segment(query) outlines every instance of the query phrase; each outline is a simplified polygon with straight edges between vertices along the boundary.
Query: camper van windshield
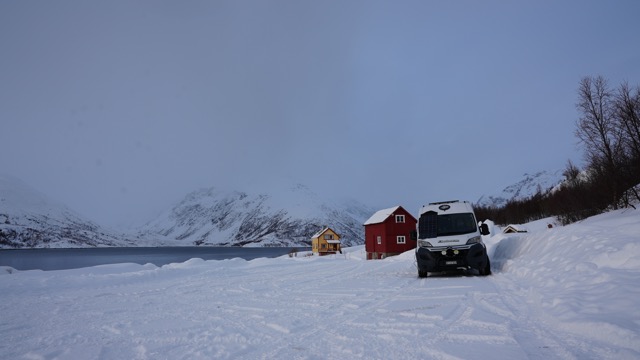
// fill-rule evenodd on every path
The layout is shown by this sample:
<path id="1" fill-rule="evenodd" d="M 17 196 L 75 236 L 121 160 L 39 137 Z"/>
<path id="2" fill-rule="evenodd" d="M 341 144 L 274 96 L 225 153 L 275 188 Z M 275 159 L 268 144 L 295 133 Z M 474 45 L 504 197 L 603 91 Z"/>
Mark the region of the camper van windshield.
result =
<path id="1" fill-rule="evenodd" d="M 428 238 L 432 238 L 442 236 L 458 235 L 470 233 L 477 231 L 477 226 L 475 222 L 475 219 L 472 213 L 463 213 L 432 216 L 436 214 L 433 214 L 424 213 L 420 218 L 419 223 L 419 238 L 423 239 Z M 437 231 L 433 231 L 433 229 L 437 229 Z"/>

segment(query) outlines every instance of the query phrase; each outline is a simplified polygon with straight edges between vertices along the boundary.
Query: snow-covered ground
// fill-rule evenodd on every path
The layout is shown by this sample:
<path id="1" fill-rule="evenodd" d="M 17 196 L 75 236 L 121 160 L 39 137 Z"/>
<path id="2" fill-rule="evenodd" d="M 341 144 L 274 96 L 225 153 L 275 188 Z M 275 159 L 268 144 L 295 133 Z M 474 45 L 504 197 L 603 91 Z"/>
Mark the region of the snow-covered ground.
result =
<path id="1" fill-rule="evenodd" d="M 344 255 L 269 259 L 209 261 L 195 260 L 163 266 L 124 264 L 60 271 L 19 271 L 0 267 L 0 359 L 342 359 L 361 358 L 384 359 L 639 359 L 640 351 L 640 209 L 610 212 L 566 227 L 546 228 L 547 221 L 527 225 L 529 233 L 485 237 L 492 259 L 494 275 L 487 277 L 443 275 L 417 279 L 413 252 L 382 260 L 366 261 L 363 247 L 350 248 Z"/>

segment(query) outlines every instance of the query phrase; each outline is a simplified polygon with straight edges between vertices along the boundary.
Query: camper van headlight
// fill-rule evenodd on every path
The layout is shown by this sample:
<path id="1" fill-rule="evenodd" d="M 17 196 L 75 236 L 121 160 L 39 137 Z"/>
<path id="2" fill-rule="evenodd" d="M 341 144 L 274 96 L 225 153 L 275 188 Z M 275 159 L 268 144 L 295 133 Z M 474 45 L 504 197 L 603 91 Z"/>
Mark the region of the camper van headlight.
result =
<path id="1" fill-rule="evenodd" d="M 482 242 L 481 241 L 481 236 L 476 236 L 469 239 L 466 244 L 468 245 L 478 243 Z"/>
<path id="2" fill-rule="evenodd" d="M 422 247 L 432 247 L 432 244 L 426 240 L 419 240 L 418 243 L 419 246 Z"/>

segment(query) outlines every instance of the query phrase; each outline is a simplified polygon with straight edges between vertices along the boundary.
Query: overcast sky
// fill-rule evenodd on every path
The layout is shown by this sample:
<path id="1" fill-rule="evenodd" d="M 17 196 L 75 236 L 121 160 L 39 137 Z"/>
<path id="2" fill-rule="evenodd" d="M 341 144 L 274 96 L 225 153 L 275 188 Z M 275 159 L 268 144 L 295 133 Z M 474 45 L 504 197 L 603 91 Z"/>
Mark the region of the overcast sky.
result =
<path id="1" fill-rule="evenodd" d="M 148 219 L 194 190 L 215 185 L 249 190 L 284 181 L 301 182 L 321 194 L 348 195 L 380 209 L 400 204 L 414 213 L 425 202 L 453 199 L 477 200 L 484 194 L 494 194 L 531 172 L 562 169 L 569 159 L 581 165 L 582 152 L 574 135 L 578 81 L 585 75 L 603 75 L 615 87 L 623 81 L 640 86 L 640 0 L 587 1 L 341 1 L 28 1 L 0 1 L 0 172 L 15 176 L 87 217 L 105 225 L 135 224 Z"/>

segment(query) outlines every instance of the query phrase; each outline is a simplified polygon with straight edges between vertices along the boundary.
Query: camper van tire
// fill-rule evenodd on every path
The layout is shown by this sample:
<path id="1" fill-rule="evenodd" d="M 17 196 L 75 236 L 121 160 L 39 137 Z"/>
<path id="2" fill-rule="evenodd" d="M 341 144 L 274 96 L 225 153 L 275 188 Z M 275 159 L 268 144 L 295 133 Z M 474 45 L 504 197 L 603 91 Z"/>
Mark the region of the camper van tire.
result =
<path id="1" fill-rule="evenodd" d="M 491 275 L 490 261 L 488 257 L 487 256 L 487 261 L 486 266 L 482 269 L 479 270 L 479 274 L 482 276 L 486 276 Z"/>

